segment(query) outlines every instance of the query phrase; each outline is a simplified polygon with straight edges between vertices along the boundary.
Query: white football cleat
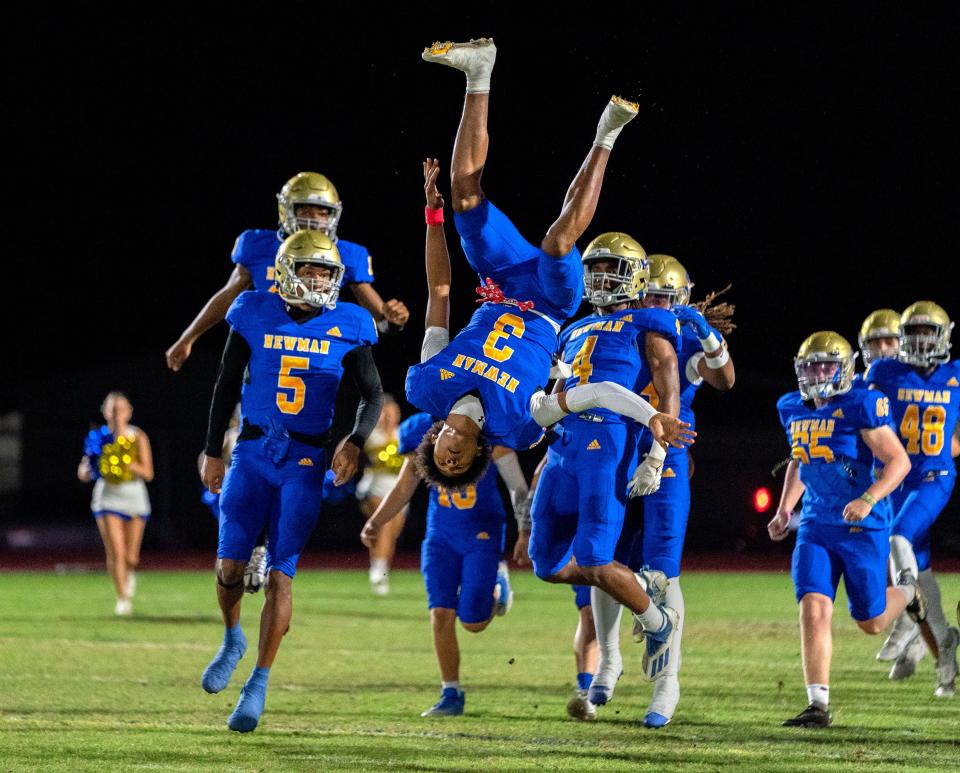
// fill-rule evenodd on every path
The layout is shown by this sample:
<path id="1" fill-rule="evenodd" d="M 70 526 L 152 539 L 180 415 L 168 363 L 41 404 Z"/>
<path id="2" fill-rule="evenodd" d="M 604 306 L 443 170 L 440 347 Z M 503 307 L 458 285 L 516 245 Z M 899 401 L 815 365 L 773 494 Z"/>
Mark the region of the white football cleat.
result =
<path id="1" fill-rule="evenodd" d="M 121 598 L 116 601 L 114 613 L 117 616 L 129 617 L 133 614 L 132 605 L 132 601 L 128 598 Z"/>
<path id="2" fill-rule="evenodd" d="M 889 673 L 889 680 L 902 680 L 910 677 L 915 673 L 917 665 L 927 652 L 927 648 L 918 628 L 915 636 L 907 645 L 902 653 L 895 661 Z"/>
<path id="3" fill-rule="evenodd" d="M 266 550 L 266 546 L 256 546 L 253 550 L 250 558 L 244 570 L 244 589 L 246 593 L 257 593 L 267 584 Z"/>
<path id="4" fill-rule="evenodd" d="M 670 723 L 675 712 L 680 696 L 680 688 L 677 674 L 672 673 L 654 682 L 653 694 L 643 721 L 646 728 L 661 728 Z"/>
<path id="5" fill-rule="evenodd" d="M 567 704 L 567 712 L 570 717 L 583 721 L 591 721 L 596 719 L 597 715 L 597 711 L 595 706 L 589 699 L 588 694 L 588 690 L 582 690 L 578 689 L 574 697 L 571 698 Z"/>
<path id="6" fill-rule="evenodd" d="M 611 149 L 622 128 L 637 116 L 639 108 L 638 104 L 621 98 L 617 96 L 613 96 L 605 108 L 598 124 L 596 138 L 594 144 L 603 148 Z"/>
<path id="7" fill-rule="evenodd" d="M 463 71 L 467 79 L 467 93 L 485 93 L 490 91 L 490 78 L 495 62 L 497 50 L 492 38 L 478 38 L 465 43 L 437 42 L 423 51 L 422 55 L 423 61 L 439 63 Z"/>
<path id="8" fill-rule="evenodd" d="M 648 595 L 655 606 L 661 606 L 664 602 L 669 581 L 664 572 L 645 566 L 635 576 L 644 591 Z M 632 637 L 636 643 L 643 643 L 645 636 L 645 632 L 638 618 L 635 615 L 632 631 Z"/>
<path id="9" fill-rule="evenodd" d="M 876 659 L 882 661 L 894 661 L 903 654 L 908 644 L 919 632 L 917 624 L 912 621 L 908 615 L 904 612 L 897 617 L 887 638 L 876 655 Z"/>
<path id="10" fill-rule="evenodd" d="M 649 681 L 654 681 L 666 675 L 666 671 L 674 656 L 672 649 L 673 639 L 679 623 L 679 613 L 675 609 L 667 607 L 660 608 L 666 619 L 662 628 L 657 631 L 645 631 L 645 649 L 643 657 L 643 667 L 645 678 Z"/>

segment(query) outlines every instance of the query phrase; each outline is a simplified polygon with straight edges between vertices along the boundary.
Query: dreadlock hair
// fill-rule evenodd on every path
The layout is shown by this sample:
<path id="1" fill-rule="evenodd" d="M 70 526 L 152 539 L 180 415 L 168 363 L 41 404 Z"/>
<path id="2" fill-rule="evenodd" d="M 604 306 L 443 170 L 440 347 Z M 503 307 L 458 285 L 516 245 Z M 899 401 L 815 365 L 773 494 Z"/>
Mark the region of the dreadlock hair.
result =
<path id="1" fill-rule="evenodd" d="M 431 487 L 442 487 L 456 491 L 463 490 L 483 477 L 490 463 L 492 449 L 489 443 L 485 442 L 482 438 L 478 439 L 478 454 L 463 474 L 455 477 L 443 473 L 437 465 L 433 457 L 434 443 L 445 422 L 440 420 L 433 423 L 425 433 L 416 449 L 414 459 L 416 472 Z"/>
<path id="2" fill-rule="evenodd" d="M 709 293 L 703 301 L 690 304 L 705 316 L 708 323 L 718 331 L 721 335 L 725 336 L 732 332 L 737 326 L 732 320 L 736 305 L 725 302 L 715 304 L 714 301 L 733 287 L 731 283 L 721 290 Z"/>

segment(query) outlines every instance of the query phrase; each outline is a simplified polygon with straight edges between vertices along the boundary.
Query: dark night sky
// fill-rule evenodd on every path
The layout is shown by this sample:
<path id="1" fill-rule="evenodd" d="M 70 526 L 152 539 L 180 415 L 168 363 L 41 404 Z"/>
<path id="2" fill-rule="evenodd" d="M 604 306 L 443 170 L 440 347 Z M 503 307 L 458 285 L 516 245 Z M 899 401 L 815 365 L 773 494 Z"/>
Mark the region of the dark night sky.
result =
<path id="1" fill-rule="evenodd" d="M 92 413 L 101 394 L 116 383 L 162 401 L 140 419 L 193 428 L 198 440 L 224 330 L 202 339 L 184 372 L 175 377 L 158 366 L 162 353 L 230 272 L 229 249 L 240 230 L 276 224 L 275 192 L 296 170 L 314 169 L 332 178 L 345 203 L 340 235 L 371 247 L 381 295 L 402 297 L 415 315 L 407 333 L 377 352 L 388 389 L 401 393 L 404 368 L 417 354 L 424 302 L 421 158 L 430 154 L 448 162 L 464 92 L 462 74 L 420 62 L 419 51 L 433 40 L 493 35 L 500 48 L 492 91 L 491 148 L 484 188 L 535 243 L 559 211 L 565 189 L 592 140 L 597 119 L 611 92 L 641 99 L 641 116 L 624 130 L 614 150 L 597 215 L 581 246 L 602 230 L 626 230 L 652 252 L 668 252 L 682 259 L 697 285 L 693 297 L 733 281 L 739 328 L 729 341 L 741 378 L 728 398 L 704 397 L 701 422 L 775 425 L 774 400 L 794 383 L 791 359 L 800 341 L 813 329 L 836 328 L 854 342 L 860 321 L 873 309 L 931 298 L 960 316 L 960 305 L 945 278 L 957 251 L 958 174 L 956 14 L 918 18 L 915 6 L 880 16 L 866 3 L 844 11 L 787 12 L 751 4 L 711 4 L 707 10 L 682 12 L 630 3 L 630 12 L 592 20 L 587 6 L 566 18 L 550 9 L 547 26 L 520 25 L 507 13 L 455 18 L 442 9 L 347 19 L 330 5 L 286 5 L 282 14 L 245 14 L 208 21 L 155 10 L 145 22 L 87 9 L 71 17 L 21 18 L 7 28 L 5 122 L 8 133 L 6 265 L 29 303 L 44 307 L 42 315 L 7 302 L 2 310 L 7 361 L 18 366 L 4 374 L 3 407 L 22 405 L 59 378 L 79 385 L 50 408 L 57 421 Z M 459 269 L 455 323 L 472 311 L 472 279 Z M 38 358 L 37 335 L 58 335 L 55 358 Z"/>

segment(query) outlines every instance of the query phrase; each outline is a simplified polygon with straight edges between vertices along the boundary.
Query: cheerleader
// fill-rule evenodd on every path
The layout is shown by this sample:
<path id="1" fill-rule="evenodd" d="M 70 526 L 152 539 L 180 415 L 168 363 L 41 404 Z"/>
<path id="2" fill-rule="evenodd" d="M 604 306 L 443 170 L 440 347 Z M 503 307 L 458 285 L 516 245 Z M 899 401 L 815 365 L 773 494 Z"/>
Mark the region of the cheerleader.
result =
<path id="1" fill-rule="evenodd" d="M 106 424 L 90 432 L 85 445 L 85 453 L 78 467 L 78 477 L 83 482 L 95 481 L 91 506 L 105 549 L 107 570 L 113 579 L 117 596 L 115 614 L 125 616 L 132 615 L 132 600 L 136 587 L 136 575 L 144 529 L 150 514 L 150 505 L 145 482 L 153 479 L 154 473 L 150 442 L 145 432 L 129 423 L 133 413 L 132 405 L 124 392 L 114 391 L 108 394 L 101 407 Z"/>
<path id="2" fill-rule="evenodd" d="M 369 518 L 377 508 L 384 497 L 391 491 L 403 462 L 403 456 L 399 454 L 399 428 L 401 417 L 400 407 L 390 395 L 385 394 L 383 407 L 378 423 L 366 442 L 364 449 L 368 462 L 363 475 L 357 486 L 357 497 L 360 501 L 360 508 L 365 518 Z M 404 506 L 402 513 L 384 526 L 374 547 L 370 548 L 370 563 L 369 578 L 372 592 L 383 597 L 389 593 L 389 570 L 395 551 L 396 543 L 404 526 L 407 510 Z"/>

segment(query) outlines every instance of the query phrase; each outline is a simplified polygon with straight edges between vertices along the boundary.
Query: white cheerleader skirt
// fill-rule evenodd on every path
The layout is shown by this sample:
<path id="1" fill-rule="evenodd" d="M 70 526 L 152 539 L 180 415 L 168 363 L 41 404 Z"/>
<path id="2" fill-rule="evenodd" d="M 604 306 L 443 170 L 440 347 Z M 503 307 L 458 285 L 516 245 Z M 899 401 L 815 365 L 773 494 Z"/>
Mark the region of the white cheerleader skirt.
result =
<path id="1" fill-rule="evenodd" d="M 106 514 L 118 515 L 125 520 L 129 520 L 135 517 L 148 518 L 151 512 L 150 503 L 145 482 L 141 479 L 118 483 L 111 483 L 101 478 L 95 482 L 91 505 L 92 512 L 95 517 L 100 517 Z"/>
<path id="2" fill-rule="evenodd" d="M 398 477 L 394 474 L 381 472 L 375 472 L 367 467 L 357 486 L 356 493 L 358 499 L 362 501 L 371 496 L 377 497 L 383 499 L 391 490 Z"/>

